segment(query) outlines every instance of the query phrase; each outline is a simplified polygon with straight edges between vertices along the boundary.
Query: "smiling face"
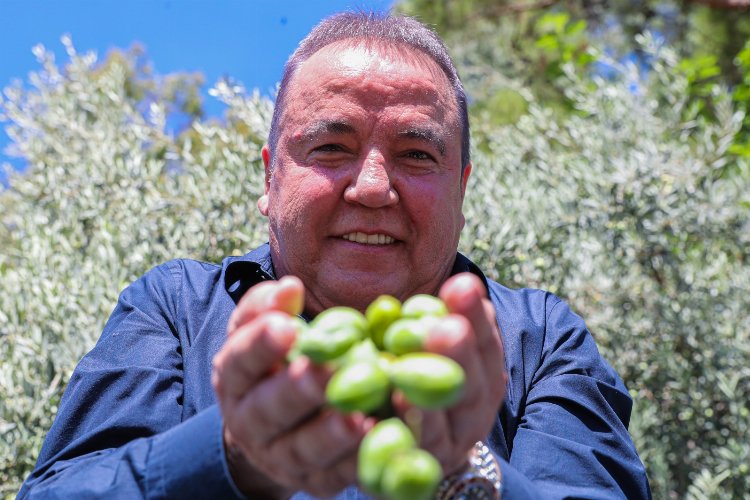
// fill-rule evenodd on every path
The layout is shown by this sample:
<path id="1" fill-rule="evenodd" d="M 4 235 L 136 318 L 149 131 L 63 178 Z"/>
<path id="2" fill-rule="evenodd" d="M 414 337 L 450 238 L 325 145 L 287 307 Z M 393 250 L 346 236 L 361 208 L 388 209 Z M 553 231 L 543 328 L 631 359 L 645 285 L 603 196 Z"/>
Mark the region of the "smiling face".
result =
<path id="1" fill-rule="evenodd" d="M 471 167 L 461 168 L 461 135 L 456 100 L 449 82 L 437 64 L 420 52 L 391 45 L 365 47 L 348 42 L 338 42 L 320 50 L 300 65 L 290 83 L 274 158 L 267 147 L 262 151 L 267 173 L 265 193 L 257 205 L 269 219 L 271 253 L 277 277 L 290 274 L 300 277 L 306 288 L 306 312 L 314 314 L 334 305 L 347 305 L 362 310 L 380 294 L 391 294 L 402 300 L 417 293 L 436 293 L 451 271 L 464 219 L 461 208 L 465 188 Z"/>

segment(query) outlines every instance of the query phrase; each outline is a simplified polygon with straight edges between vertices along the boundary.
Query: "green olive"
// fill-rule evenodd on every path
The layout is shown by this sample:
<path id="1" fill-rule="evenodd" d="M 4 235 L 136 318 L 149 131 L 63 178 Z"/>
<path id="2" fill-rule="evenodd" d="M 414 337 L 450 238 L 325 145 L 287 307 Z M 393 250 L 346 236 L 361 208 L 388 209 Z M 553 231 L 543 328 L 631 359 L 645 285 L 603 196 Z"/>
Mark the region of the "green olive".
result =
<path id="1" fill-rule="evenodd" d="M 338 360 L 341 366 L 357 361 L 362 361 L 366 360 L 373 361 L 377 361 L 380 356 L 380 352 L 373 342 L 370 338 L 366 338 L 360 341 L 350 348 L 343 357 Z"/>
<path id="2" fill-rule="evenodd" d="M 421 318 L 425 316 L 431 316 L 442 317 L 448 315 L 448 310 L 446 305 L 440 298 L 425 294 L 418 294 L 411 297 L 405 301 L 401 309 L 401 315 L 405 318 Z"/>
<path id="3" fill-rule="evenodd" d="M 465 375 L 461 366 L 452 359 L 435 353 L 416 352 L 403 355 L 394 360 L 390 366 L 390 373 L 391 381 L 395 388 L 399 389 L 410 403 L 420 408 L 431 409 L 443 408 L 452 405 L 461 397 L 465 381 Z"/>
<path id="4" fill-rule="evenodd" d="M 378 423 L 366 434 L 360 445 L 358 453 L 358 480 L 365 489 L 376 495 L 381 494 L 381 477 L 385 466 L 396 453 L 402 452 L 416 447 L 416 442 L 412 433 L 403 421 L 397 418 L 389 418 Z"/>
<path id="5" fill-rule="evenodd" d="M 386 351 L 382 351 L 378 349 L 370 338 L 366 338 L 353 346 L 343 355 L 329 363 L 332 368 L 337 369 L 351 363 L 361 361 L 370 361 L 377 362 L 384 371 L 388 372 L 390 362 L 396 357 L 391 353 Z"/>
<path id="6" fill-rule="evenodd" d="M 371 338 L 377 347 L 383 349 L 383 338 L 387 329 L 390 325 L 401 317 L 401 304 L 399 300 L 394 297 L 387 295 L 382 295 L 377 298 L 370 304 L 366 310 L 365 315 L 369 325 Z"/>
<path id="7" fill-rule="evenodd" d="M 430 316 L 426 316 L 421 318 L 411 318 L 401 319 L 393 323 L 387 330 L 384 336 L 384 345 L 387 351 L 399 355 L 411 352 L 421 351 L 429 332 L 439 320 L 435 317 Z"/>
<path id="8" fill-rule="evenodd" d="M 442 469 L 438 461 L 427 451 L 418 448 L 414 448 L 395 455 L 384 467 L 381 480 L 381 489 L 384 497 L 390 500 L 428 500 L 433 496 L 442 478 Z"/>
<path id="9" fill-rule="evenodd" d="M 343 366 L 336 371 L 328 382 L 326 389 L 326 398 L 330 405 L 345 413 L 357 412 L 370 413 L 383 406 L 387 401 L 390 395 L 390 383 L 388 375 L 381 367 L 377 360 L 361 360 Z"/>
<path id="10" fill-rule="evenodd" d="M 367 321 L 363 314 L 353 308 L 342 306 L 336 306 L 319 313 L 311 322 L 309 326 L 330 332 L 342 330 L 355 329 L 359 334 L 361 338 L 365 338 L 368 326 Z"/>
<path id="11" fill-rule="evenodd" d="M 319 314 L 310 324 L 308 329 L 302 331 L 299 335 L 296 343 L 300 352 L 309 357 L 314 363 L 323 363 L 337 358 L 345 353 L 354 345 L 368 335 L 367 321 L 363 315 L 355 309 L 346 307 L 333 307 Z"/>
<path id="12" fill-rule="evenodd" d="M 386 373 L 390 373 L 390 366 L 393 361 L 398 358 L 394 354 L 386 351 L 380 351 L 378 354 L 378 362 L 382 369 L 386 371 Z"/>

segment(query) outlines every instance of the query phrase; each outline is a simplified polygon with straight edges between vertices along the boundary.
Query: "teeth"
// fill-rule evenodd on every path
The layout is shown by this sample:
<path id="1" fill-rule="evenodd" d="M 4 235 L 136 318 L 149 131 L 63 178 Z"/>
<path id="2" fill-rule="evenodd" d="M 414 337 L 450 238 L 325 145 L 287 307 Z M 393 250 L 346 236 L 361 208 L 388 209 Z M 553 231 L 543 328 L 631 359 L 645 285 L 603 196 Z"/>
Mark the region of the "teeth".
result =
<path id="1" fill-rule="evenodd" d="M 364 233 L 360 232 L 350 233 L 343 235 L 343 239 L 363 244 L 379 245 L 390 244 L 396 241 L 392 237 L 382 234 L 374 234 L 368 235 Z"/>

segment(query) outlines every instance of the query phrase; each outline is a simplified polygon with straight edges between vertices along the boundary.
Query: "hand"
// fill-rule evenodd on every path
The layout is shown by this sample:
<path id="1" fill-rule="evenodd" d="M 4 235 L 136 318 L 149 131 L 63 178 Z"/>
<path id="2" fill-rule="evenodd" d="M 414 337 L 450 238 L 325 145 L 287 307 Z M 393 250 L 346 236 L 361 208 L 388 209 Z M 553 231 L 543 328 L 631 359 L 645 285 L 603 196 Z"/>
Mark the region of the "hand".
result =
<path id="1" fill-rule="evenodd" d="M 432 453 L 440 461 L 446 475 L 454 473 L 465 467 L 467 455 L 477 441 L 485 439 L 494 424 L 497 413 L 505 397 L 507 376 L 505 369 L 503 345 L 495 318 L 494 308 L 486 296 L 485 287 L 477 277 L 467 272 L 451 277 L 442 287 L 439 295 L 445 302 L 451 314 L 432 329 L 426 341 L 426 350 L 451 357 L 463 367 L 466 375 L 465 391 L 460 401 L 446 410 L 432 411 L 410 409 L 405 401 L 397 398 L 396 407 L 403 418 L 409 419 L 408 415 L 418 414 L 421 446 Z"/>
<path id="2" fill-rule="evenodd" d="M 313 365 L 306 357 L 300 357 L 286 367 L 285 357 L 296 336 L 294 323 L 290 315 L 301 313 L 305 288 L 297 278 L 285 277 L 277 282 L 264 282 L 250 289 L 241 300 L 229 320 L 227 342 L 214 359 L 213 383 L 224 418 L 224 442 L 231 473 L 236 484 L 248 496 L 285 497 L 298 490 L 303 490 L 319 496 L 330 496 L 356 481 L 356 459 L 359 442 L 372 425 L 371 420 L 357 414 L 348 416 L 325 409 L 325 386 L 331 373 L 323 367 Z"/>

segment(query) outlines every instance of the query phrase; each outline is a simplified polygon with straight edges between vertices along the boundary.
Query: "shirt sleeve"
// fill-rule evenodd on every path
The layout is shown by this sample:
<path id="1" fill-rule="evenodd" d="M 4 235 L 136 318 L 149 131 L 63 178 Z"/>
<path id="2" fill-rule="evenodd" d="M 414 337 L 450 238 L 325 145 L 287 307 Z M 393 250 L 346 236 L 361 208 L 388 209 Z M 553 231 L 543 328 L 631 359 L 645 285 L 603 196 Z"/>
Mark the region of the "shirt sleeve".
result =
<path id="1" fill-rule="evenodd" d="M 526 401 L 519 402 L 518 422 L 509 440 L 509 461 L 499 458 L 503 483 L 503 498 L 629 498 L 651 498 L 647 477 L 627 429 L 631 411 L 632 401 L 622 381 L 601 356 L 582 319 L 571 311 L 567 305 L 554 296 L 548 296 L 548 310 L 538 365 L 531 371 L 530 384 L 524 392 Z"/>
<path id="2" fill-rule="evenodd" d="M 182 413 L 183 369 L 182 347 L 173 321 L 177 311 L 175 280 L 179 280 L 179 266 L 168 263 L 154 269 L 123 291 L 98 343 L 82 360 L 72 375 L 60 404 L 56 419 L 45 440 L 35 468 L 20 490 L 17 498 L 241 498 L 229 475 L 223 449 L 222 420 L 216 404 L 187 419 Z"/>

